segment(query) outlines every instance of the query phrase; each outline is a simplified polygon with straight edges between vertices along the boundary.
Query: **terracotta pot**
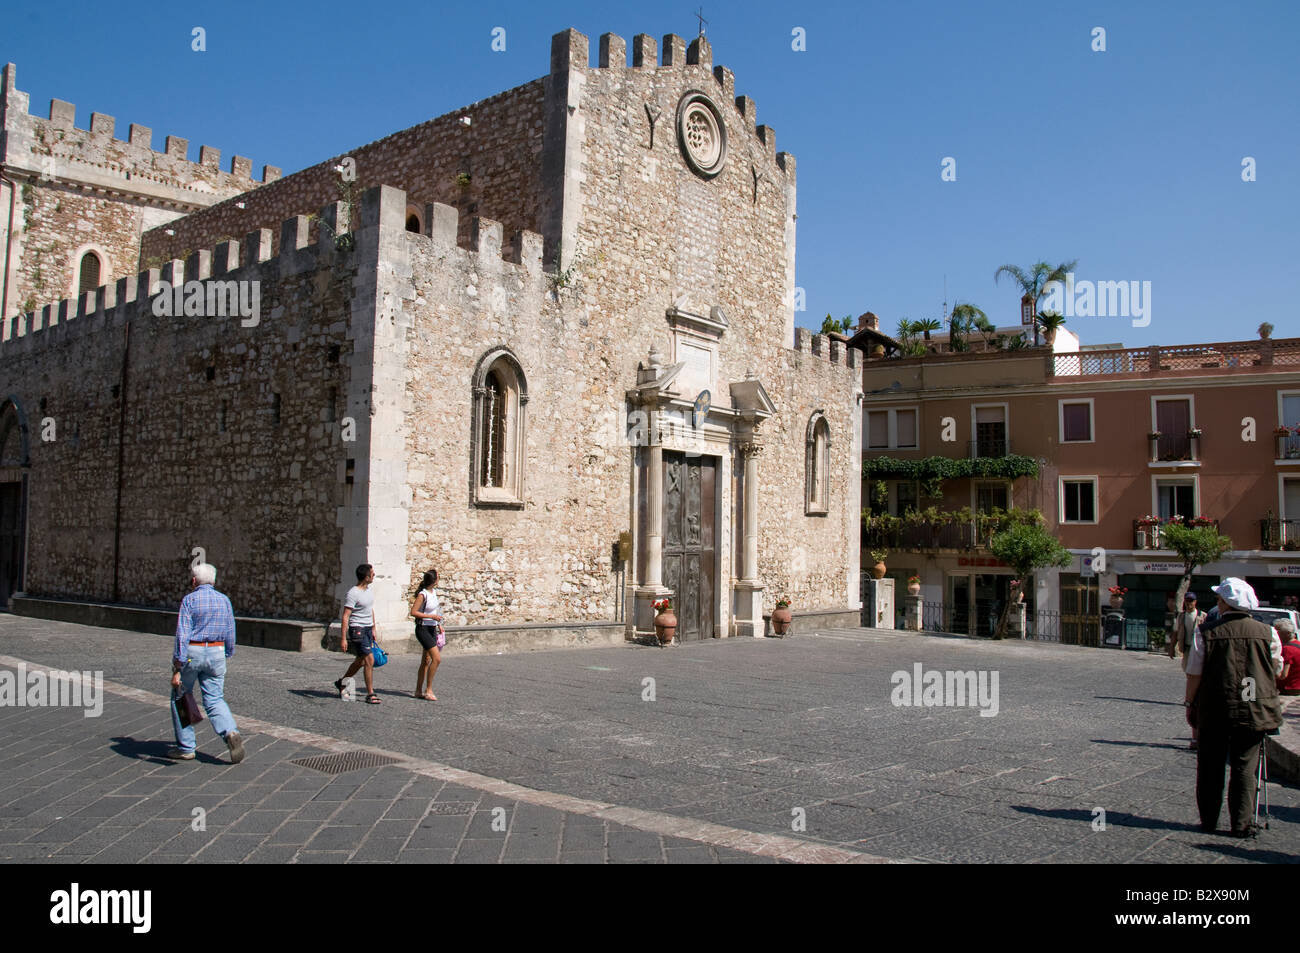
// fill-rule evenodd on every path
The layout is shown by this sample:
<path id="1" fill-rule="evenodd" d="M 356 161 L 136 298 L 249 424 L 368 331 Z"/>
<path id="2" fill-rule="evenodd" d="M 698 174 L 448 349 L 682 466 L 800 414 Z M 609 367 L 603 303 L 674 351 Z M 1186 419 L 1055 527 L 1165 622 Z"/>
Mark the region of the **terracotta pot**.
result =
<path id="1" fill-rule="evenodd" d="M 909 595 L 915 596 L 920 594 L 921 587 L 919 583 L 912 583 L 907 586 L 907 591 Z"/>
<path id="2" fill-rule="evenodd" d="M 1109 598 L 1109 603 L 1112 608 L 1119 609 L 1123 607 L 1124 601 L 1123 597 L 1118 595 L 1111 595 Z"/>
<path id="3" fill-rule="evenodd" d="M 778 635 L 784 635 L 787 631 L 792 621 L 792 614 L 789 607 L 785 607 L 775 609 L 772 614 L 771 619 L 774 632 Z"/>
<path id="4" fill-rule="evenodd" d="M 673 640 L 677 624 L 676 616 L 670 609 L 658 614 L 655 618 L 655 625 L 657 637 L 661 644 L 667 644 Z"/>
<path id="5" fill-rule="evenodd" d="M 874 579 L 882 579 L 886 576 L 887 568 L 886 563 L 882 561 L 876 563 L 871 570 Z"/>

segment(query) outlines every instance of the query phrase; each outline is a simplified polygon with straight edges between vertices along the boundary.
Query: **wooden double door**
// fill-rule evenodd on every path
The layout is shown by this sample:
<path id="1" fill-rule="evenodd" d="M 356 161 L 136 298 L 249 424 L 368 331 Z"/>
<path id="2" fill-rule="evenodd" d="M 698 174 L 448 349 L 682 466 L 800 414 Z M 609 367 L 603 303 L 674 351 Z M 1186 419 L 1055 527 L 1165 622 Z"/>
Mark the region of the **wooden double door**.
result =
<path id="1" fill-rule="evenodd" d="M 8 608 L 9 598 L 20 588 L 22 577 L 23 538 L 25 529 L 23 515 L 23 484 L 19 482 L 1 482 L 0 487 L 0 609 Z"/>
<path id="2" fill-rule="evenodd" d="M 664 452 L 664 488 L 663 581 L 673 592 L 674 609 L 678 620 L 677 638 L 682 641 L 714 638 L 717 612 L 717 566 L 716 533 L 717 475 L 716 458 L 704 456 L 687 456 L 681 453 Z"/>

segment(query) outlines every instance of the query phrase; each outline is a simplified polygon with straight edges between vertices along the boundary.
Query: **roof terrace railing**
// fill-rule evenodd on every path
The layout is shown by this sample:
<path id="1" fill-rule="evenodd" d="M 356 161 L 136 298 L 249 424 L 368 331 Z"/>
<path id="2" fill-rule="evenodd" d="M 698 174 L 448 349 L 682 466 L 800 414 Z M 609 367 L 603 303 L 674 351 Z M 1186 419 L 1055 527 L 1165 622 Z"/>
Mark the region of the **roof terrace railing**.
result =
<path id="1" fill-rule="evenodd" d="M 1275 366 L 1300 366 L 1300 338 L 1274 340 L 1262 340 L 1122 349 L 1091 350 L 1053 355 L 1049 367 L 1053 377 L 1092 377 L 1114 375 L 1176 373 L 1209 369 L 1218 371 Z"/>

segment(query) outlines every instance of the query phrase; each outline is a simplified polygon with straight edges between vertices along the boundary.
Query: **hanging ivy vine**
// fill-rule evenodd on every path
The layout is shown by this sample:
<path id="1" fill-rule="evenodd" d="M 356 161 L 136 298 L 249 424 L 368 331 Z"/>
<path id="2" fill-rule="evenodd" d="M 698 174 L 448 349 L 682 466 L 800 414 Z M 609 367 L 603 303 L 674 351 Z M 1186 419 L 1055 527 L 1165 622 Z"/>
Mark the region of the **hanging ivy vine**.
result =
<path id="1" fill-rule="evenodd" d="M 969 478 L 1002 478 L 1013 480 L 1022 477 L 1038 477 L 1039 465 L 1035 457 L 1013 454 L 1005 457 L 954 458 L 934 456 L 913 460 L 904 460 L 885 456 L 864 460 L 862 473 L 865 479 L 883 480 L 888 479 L 911 480 L 920 482 L 930 496 L 934 494 L 942 480 Z"/>

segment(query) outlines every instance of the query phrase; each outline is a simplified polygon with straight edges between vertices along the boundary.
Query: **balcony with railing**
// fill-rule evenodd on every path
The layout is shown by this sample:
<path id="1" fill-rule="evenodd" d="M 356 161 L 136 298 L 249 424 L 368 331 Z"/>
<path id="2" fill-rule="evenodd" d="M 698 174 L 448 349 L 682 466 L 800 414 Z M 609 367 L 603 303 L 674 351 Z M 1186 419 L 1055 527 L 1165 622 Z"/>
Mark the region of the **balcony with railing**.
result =
<path id="1" fill-rule="evenodd" d="M 967 454 L 970 459 L 982 458 L 1004 458 L 1011 454 L 1012 450 L 1009 441 L 1005 435 L 985 436 L 973 441 L 967 441 Z"/>
<path id="2" fill-rule="evenodd" d="M 1165 528 L 1172 524 L 1177 525 L 1184 525 L 1194 528 L 1208 527 L 1218 531 L 1219 520 L 1199 516 L 1188 519 L 1178 518 L 1159 520 L 1149 517 L 1140 518 L 1133 521 L 1134 539 L 1133 549 L 1138 550 L 1168 550 L 1164 534 Z"/>
<path id="3" fill-rule="evenodd" d="M 1274 429 L 1274 436 L 1276 444 L 1276 460 L 1292 459 L 1300 459 L 1300 425 L 1288 427 L 1284 426 Z"/>
<path id="4" fill-rule="evenodd" d="M 1242 371 L 1267 371 L 1275 367 L 1300 367 L 1300 338 L 1202 344 L 1120 349 L 1103 349 L 1051 355 L 1048 360 L 1048 377 L 1059 378 L 1170 375 L 1208 375 Z"/>
<path id="5" fill-rule="evenodd" d="M 1261 538 L 1261 549 L 1268 551 L 1293 551 L 1300 550 L 1300 520 L 1294 519 L 1283 519 L 1270 516 L 1260 520 Z"/>
<path id="6" fill-rule="evenodd" d="M 952 512 L 939 512 L 936 517 L 932 508 L 927 515 L 912 513 L 904 517 L 879 514 L 865 516 L 863 521 L 862 544 L 865 549 L 872 550 L 923 552 L 941 550 L 961 552 L 973 552 L 986 550 L 993 536 L 1012 525 L 1036 518 L 1025 512 L 1014 508 L 1008 511 L 998 510 L 992 513 L 974 513 L 969 509 Z"/>
<path id="7" fill-rule="evenodd" d="M 1202 431 L 1198 429 L 1170 433 L 1155 431 L 1146 436 L 1150 461 L 1156 463 L 1196 462 L 1199 458 Z"/>

